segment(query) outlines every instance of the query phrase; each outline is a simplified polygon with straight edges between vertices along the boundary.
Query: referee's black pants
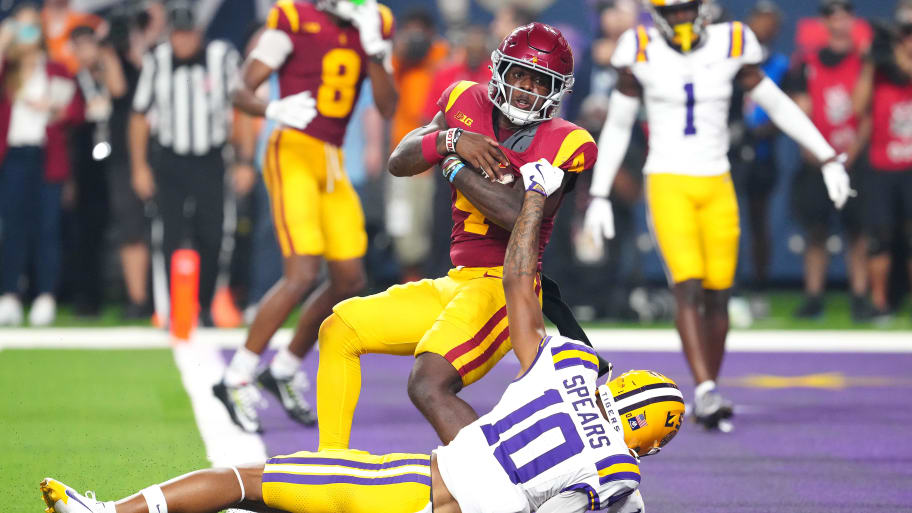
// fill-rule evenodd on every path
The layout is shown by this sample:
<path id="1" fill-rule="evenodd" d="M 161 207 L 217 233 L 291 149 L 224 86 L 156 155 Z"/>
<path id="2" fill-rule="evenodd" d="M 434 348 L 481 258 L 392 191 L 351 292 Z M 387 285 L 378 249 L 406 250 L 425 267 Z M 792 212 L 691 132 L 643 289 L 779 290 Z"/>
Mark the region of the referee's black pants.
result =
<path id="1" fill-rule="evenodd" d="M 163 224 L 162 250 L 166 258 L 169 276 L 172 252 L 183 247 L 193 247 L 200 255 L 199 301 L 202 312 L 208 313 L 214 294 L 219 268 L 219 255 L 223 235 L 225 166 L 220 147 L 202 156 L 185 156 L 176 154 L 171 150 L 162 148 L 159 152 L 155 169 L 158 211 Z"/>

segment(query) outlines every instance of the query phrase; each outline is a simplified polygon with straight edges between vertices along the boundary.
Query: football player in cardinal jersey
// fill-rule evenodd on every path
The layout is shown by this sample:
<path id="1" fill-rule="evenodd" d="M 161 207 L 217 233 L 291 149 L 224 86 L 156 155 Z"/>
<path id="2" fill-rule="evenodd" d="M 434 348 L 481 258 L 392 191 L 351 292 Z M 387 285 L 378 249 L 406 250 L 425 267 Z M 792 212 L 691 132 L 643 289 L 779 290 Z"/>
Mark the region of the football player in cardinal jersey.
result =
<path id="1" fill-rule="evenodd" d="M 240 110 L 278 122 L 270 138 L 263 173 L 269 193 L 277 236 L 284 258 L 283 276 L 262 300 L 243 347 L 236 351 L 221 382 L 213 389 L 236 423 L 247 432 L 261 430 L 255 406 L 261 401 L 255 381 L 277 396 L 288 414 L 297 421 L 312 426 L 316 420 L 308 403 L 299 395 L 306 379 L 299 367 L 302 359 L 315 343 L 319 326 L 337 302 L 360 292 L 366 282 L 362 260 L 367 244 L 362 208 L 356 193 L 345 174 L 340 146 L 364 78 L 370 78 L 374 100 L 381 114 L 390 118 L 398 100 L 391 75 L 389 59 L 393 20 L 390 10 L 372 0 L 280 0 L 273 6 L 267 18 L 266 29 L 242 69 L 242 80 L 235 90 L 234 103 Z M 268 368 L 254 378 L 259 359 L 273 335 L 312 287 L 319 273 L 322 258 L 328 262 L 329 281 L 316 289 L 306 304 L 288 348 L 280 350 Z M 278 74 L 280 99 L 264 102 L 253 93 L 273 72 Z"/>
<path id="2" fill-rule="evenodd" d="M 753 32 L 742 22 L 710 24 L 711 0 L 643 0 L 656 26 L 638 26 L 622 34 L 611 61 L 620 72 L 619 82 L 610 100 L 609 113 L 599 140 L 602 157 L 596 167 L 590 191 L 592 198 L 585 220 L 586 229 L 596 243 L 613 236 L 613 217 L 608 194 L 627 147 L 642 97 L 649 125 L 649 153 L 644 169 L 651 228 L 661 254 L 677 304 L 676 324 L 697 387 L 694 402 L 695 419 L 712 429 L 732 415 L 732 405 L 717 392 L 715 382 L 721 366 L 729 324 L 727 307 L 736 266 L 739 232 L 738 210 L 727 158 L 729 139 L 727 120 L 734 80 L 740 85 L 780 129 L 802 145 L 820 164 L 830 200 L 840 209 L 852 193 L 842 159 L 802 111 L 758 66 L 764 56 Z"/>
<path id="3" fill-rule="evenodd" d="M 505 296 L 515 353 L 520 363 L 520 374 L 506 389 L 492 411 L 461 429 L 452 441 L 429 455 L 397 453 L 377 455 L 342 448 L 272 457 L 265 464 L 201 470 L 143 490 L 117 502 L 99 502 L 92 493 L 84 495 L 49 477 L 39 485 L 49 513 L 83 513 L 212 512 L 233 506 L 262 512 L 262 507 L 295 513 L 505 513 L 579 513 L 603 510 L 613 513 L 642 513 L 645 506 L 638 488 L 640 480 L 639 457 L 654 454 L 674 437 L 680 427 L 684 409 L 682 395 L 672 380 L 652 371 L 630 371 L 599 387 L 596 382 L 599 365 L 593 349 L 563 336 L 547 336 L 535 286 L 538 279 L 541 228 L 549 197 L 560 192 L 565 172 L 543 158 L 523 165 L 517 180 L 521 210 L 515 220 L 502 268 L 501 294 Z"/>
<path id="4" fill-rule="evenodd" d="M 360 356 L 366 353 L 413 355 L 416 359 L 408 384 L 408 395 L 446 443 L 452 440 L 458 430 L 478 418 L 476 412 L 455 394 L 463 387 L 480 379 L 512 348 L 502 285 L 502 266 L 508 240 L 521 205 L 523 191 L 514 180 L 521 165 L 543 159 L 567 172 L 561 191 L 548 198 L 541 228 L 539 259 L 550 236 L 555 214 L 566 189 L 572 185 L 579 173 L 592 167 L 596 159 L 596 145 L 588 132 L 556 116 L 557 109 L 573 83 L 573 58 L 569 45 L 559 31 L 537 22 L 514 29 L 492 54 L 493 75 L 489 84 L 460 81 L 447 88 L 437 103 L 439 110 L 429 125 L 414 130 L 403 139 L 390 157 L 389 170 L 395 176 L 413 176 L 440 162 L 445 177 L 452 185 L 452 228 L 450 256 L 454 267 L 445 277 L 398 285 L 372 296 L 349 299 L 337 305 L 319 330 L 320 358 L 317 382 L 320 448 L 347 448 L 361 381 Z"/>

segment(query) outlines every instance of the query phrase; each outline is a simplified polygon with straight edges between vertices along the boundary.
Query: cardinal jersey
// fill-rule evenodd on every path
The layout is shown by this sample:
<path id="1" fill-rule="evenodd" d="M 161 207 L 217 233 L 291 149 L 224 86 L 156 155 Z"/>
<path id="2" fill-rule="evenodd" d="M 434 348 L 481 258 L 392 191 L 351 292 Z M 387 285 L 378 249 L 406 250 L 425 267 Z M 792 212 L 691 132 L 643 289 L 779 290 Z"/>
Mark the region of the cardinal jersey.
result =
<path id="1" fill-rule="evenodd" d="M 522 183 L 518 169 L 524 164 L 543 158 L 568 172 L 579 173 L 593 166 L 597 157 L 597 147 L 591 135 L 585 130 L 572 123 L 559 118 L 549 120 L 523 128 L 501 142 L 501 148 L 510 161 L 510 170 L 516 179 L 514 183 Z M 510 232 L 487 220 L 468 199 L 453 186 L 452 191 L 452 210 L 453 226 L 450 256 L 454 266 L 477 267 L 502 266 Z M 488 97 L 487 86 L 468 81 L 461 81 L 453 84 L 445 90 L 438 101 L 439 110 L 444 113 L 449 128 L 460 128 L 498 139 L 494 131 L 495 107 Z M 542 220 L 540 238 L 540 259 L 553 228 L 553 215 Z"/>
<path id="2" fill-rule="evenodd" d="M 317 115 L 303 131 L 313 137 L 341 147 L 349 119 L 360 92 L 360 88 L 367 72 L 367 57 L 362 47 L 357 29 L 349 24 L 337 25 L 331 15 L 319 10 L 311 3 L 302 1 L 280 0 L 272 8 L 267 19 L 267 28 L 281 31 L 289 36 L 293 48 L 278 70 L 280 97 L 285 97 L 309 90 L 316 101 Z M 383 38 L 391 38 L 393 30 L 393 17 L 387 6 L 379 5 Z"/>
<path id="3" fill-rule="evenodd" d="M 437 460 L 442 479 L 464 513 L 515 513 L 535 511 L 548 499 L 568 490 L 587 494 L 590 510 L 599 510 L 627 497 L 637 488 L 640 478 L 637 460 L 631 456 L 625 443 L 622 426 L 614 407 L 608 410 L 608 421 L 601 415 L 596 400 L 597 358 L 591 348 L 565 337 L 556 336 L 545 338 L 532 365 L 525 374 L 511 383 L 493 410 L 461 430 L 451 443 L 437 449 Z"/>
<path id="4" fill-rule="evenodd" d="M 649 152 L 643 173 L 666 173 L 699 176 L 711 176 L 726 173 L 730 168 L 727 156 L 729 147 L 728 116 L 734 78 L 743 65 L 761 63 L 762 50 L 753 32 L 741 22 L 708 25 L 700 45 L 690 52 L 682 53 L 671 47 L 655 28 L 638 26 L 623 33 L 612 57 L 612 64 L 619 68 L 628 67 L 642 86 L 649 125 Z"/>

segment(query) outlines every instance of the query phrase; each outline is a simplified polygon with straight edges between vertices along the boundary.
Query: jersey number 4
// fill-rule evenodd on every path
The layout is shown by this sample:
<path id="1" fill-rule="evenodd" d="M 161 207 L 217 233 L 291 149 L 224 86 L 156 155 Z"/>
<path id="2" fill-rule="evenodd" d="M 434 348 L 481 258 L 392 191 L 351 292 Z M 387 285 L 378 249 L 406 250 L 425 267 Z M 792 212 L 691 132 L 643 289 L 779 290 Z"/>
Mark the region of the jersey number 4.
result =
<path id="1" fill-rule="evenodd" d="M 560 412 L 543 417 L 511 437 L 501 442 L 502 435 L 511 428 L 536 414 L 548 406 L 561 402 L 560 393 L 555 389 L 549 389 L 544 394 L 516 410 L 499 421 L 481 427 L 489 445 L 494 446 L 494 456 L 514 484 L 525 483 L 583 451 L 584 445 L 569 414 Z M 518 466 L 514 455 L 531 445 L 536 448 L 535 455 L 528 451 L 523 451 L 523 462 Z M 548 437 L 543 440 L 535 442 L 549 433 Z"/>
<path id="2" fill-rule="evenodd" d="M 356 89 L 361 69 L 361 59 L 355 51 L 347 48 L 336 48 L 326 53 L 322 61 L 322 69 L 321 84 L 317 92 L 317 109 L 321 115 L 331 118 L 343 118 L 351 112 L 356 94 Z"/>

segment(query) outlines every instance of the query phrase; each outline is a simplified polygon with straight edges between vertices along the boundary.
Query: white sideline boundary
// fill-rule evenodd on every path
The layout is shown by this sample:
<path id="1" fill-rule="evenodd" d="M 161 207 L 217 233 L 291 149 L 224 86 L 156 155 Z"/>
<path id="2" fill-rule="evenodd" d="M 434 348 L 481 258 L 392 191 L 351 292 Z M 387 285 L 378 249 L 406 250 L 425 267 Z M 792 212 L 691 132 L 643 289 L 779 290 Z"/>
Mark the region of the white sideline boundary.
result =
<path id="1" fill-rule="evenodd" d="M 224 372 L 225 366 L 217 345 L 197 342 L 174 345 L 173 354 L 185 389 L 190 399 L 198 428 L 206 449 L 206 456 L 213 466 L 229 466 L 266 461 L 267 456 L 265 447 L 259 435 L 244 432 L 232 422 L 226 409 L 212 393 L 212 385 L 221 380 Z"/>
<path id="2" fill-rule="evenodd" d="M 842 352 L 865 353 L 912 353 L 912 333 L 905 331 L 849 330 L 735 330 L 729 336 L 727 346 L 729 352 Z M 128 328 L 30 328 L 0 329 L 0 349 L 143 349 L 172 347 L 171 338 L 166 332 L 155 328 L 132 327 Z M 601 328 L 586 330 L 596 349 L 603 351 L 644 351 L 657 352 L 680 351 L 681 347 L 677 333 L 672 329 L 612 329 Z M 193 345 L 211 346 L 215 348 L 237 348 L 243 344 L 246 330 L 202 328 L 194 332 Z M 287 346 L 291 337 L 291 329 L 281 329 L 269 344 L 274 348 Z"/>

